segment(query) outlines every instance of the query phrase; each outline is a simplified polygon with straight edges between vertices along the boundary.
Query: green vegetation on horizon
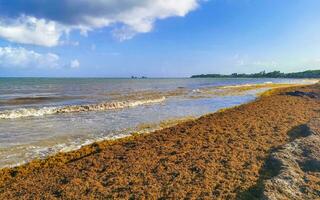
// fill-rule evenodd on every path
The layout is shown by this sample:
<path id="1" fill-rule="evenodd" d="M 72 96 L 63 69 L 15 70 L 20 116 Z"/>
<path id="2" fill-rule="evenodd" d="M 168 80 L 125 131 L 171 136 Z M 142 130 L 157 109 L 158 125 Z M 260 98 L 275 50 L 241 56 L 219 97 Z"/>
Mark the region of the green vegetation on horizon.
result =
<path id="1" fill-rule="evenodd" d="M 283 73 L 279 71 L 275 71 L 266 73 L 265 71 L 259 72 L 260 73 L 246 74 L 242 74 L 234 73 L 230 75 L 214 74 L 208 74 L 194 75 L 190 77 L 193 78 L 320 78 L 320 70 L 307 70 L 307 71 L 291 73 Z"/>

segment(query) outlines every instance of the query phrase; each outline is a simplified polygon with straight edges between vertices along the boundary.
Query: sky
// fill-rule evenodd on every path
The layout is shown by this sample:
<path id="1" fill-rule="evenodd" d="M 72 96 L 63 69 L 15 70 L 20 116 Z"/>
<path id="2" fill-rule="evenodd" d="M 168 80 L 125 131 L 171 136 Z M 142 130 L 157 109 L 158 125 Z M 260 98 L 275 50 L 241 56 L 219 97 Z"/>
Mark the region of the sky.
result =
<path id="1" fill-rule="evenodd" d="M 212 73 L 228 74 L 233 73 L 251 73 L 278 70 L 285 72 L 290 72 L 314 69 L 320 69 L 320 1 L 316 0 L 54 0 L 30 0 L 26 1 L 16 0 L 0 0 L 0 76 L 22 77 L 124 77 L 137 76 L 160 77 L 188 77 L 193 74 Z"/>

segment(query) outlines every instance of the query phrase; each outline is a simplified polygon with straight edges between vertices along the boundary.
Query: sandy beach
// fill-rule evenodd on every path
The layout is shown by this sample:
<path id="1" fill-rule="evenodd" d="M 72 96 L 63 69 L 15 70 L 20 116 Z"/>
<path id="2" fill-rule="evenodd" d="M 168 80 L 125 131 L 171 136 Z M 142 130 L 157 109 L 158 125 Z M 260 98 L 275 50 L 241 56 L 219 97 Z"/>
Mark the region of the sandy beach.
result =
<path id="1" fill-rule="evenodd" d="M 276 89 L 265 93 L 255 101 L 233 108 L 211 114 L 151 133 L 133 136 L 112 141 L 104 141 L 83 147 L 79 150 L 67 153 L 61 153 L 43 160 L 37 160 L 16 168 L 0 170 L 0 199 L 256 199 L 277 199 L 275 182 L 271 179 L 280 175 L 280 169 L 272 167 L 269 161 L 271 156 L 281 157 L 281 152 L 274 156 L 275 152 L 306 133 L 318 131 L 318 122 L 314 122 L 320 117 L 320 84 Z M 296 166 L 309 180 L 307 184 L 299 182 L 296 188 L 305 187 L 297 196 L 313 199 L 319 197 L 319 182 L 320 178 L 319 169 L 312 164 L 313 168 Z M 315 154 L 319 153 L 319 145 L 313 145 Z M 285 192 L 283 198 L 287 197 Z"/>

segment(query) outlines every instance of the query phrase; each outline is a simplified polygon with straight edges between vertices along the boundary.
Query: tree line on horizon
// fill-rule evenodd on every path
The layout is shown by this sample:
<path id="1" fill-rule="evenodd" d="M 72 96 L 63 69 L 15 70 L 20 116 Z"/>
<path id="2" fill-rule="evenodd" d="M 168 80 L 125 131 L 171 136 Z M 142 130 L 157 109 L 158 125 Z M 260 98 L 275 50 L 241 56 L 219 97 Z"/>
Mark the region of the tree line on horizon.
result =
<path id="1" fill-rule="evenodd" d="M 191 78 L 320 78 L 320 70 L 306 70 L 308 71 L 289 73 L 283 73 L 279 71 L 267 72 L 263 71 L 258 73 L 247 74 L 243 73 L 234 73 L 229 75 L 217 74 L 206 74 L 196 75 L 192 75 Z"/>

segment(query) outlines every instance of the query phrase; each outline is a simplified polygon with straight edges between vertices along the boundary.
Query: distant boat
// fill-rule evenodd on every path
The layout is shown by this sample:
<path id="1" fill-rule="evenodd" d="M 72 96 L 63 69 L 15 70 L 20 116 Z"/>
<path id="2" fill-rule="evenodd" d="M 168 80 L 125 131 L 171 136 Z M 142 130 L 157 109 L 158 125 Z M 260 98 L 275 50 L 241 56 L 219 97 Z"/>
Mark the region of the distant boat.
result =
<path id="1" fill-rule="evenodd" d="M 147 77 L 145 76 L 138 77 L 134 76 L 131 76 L 131 79 L 147 79 Z"/>

